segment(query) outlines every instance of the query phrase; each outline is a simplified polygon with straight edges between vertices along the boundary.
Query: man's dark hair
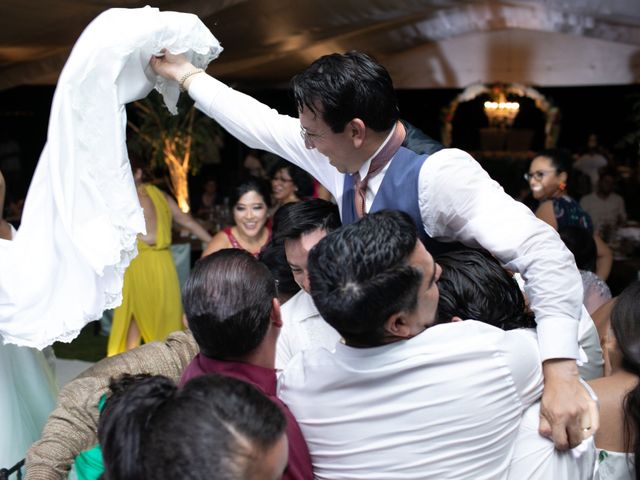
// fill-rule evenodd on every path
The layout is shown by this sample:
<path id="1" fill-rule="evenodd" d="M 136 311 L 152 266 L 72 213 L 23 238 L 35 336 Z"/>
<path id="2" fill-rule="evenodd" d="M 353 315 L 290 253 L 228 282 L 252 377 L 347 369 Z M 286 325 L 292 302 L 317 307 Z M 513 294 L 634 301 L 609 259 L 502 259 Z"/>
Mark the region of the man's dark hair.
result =
<path id="1" fill-rule="evenodd" d="M 352 51 L 344 54 L 332 54 L 321 57 L 315 61 L 303 72 L 294 77 L 291 83 L 296 104 L 299 110 L 307 109 L 322 119 L 334 133 L 343 132 L 346 124 L 356 117 L 362 119 L 367 127 L 380 133 L 391 129 L 399 117 L 399 113 L 393 83 L 387 70 L 366 54 Z"/>
<path id="2" fill-rule="evenodd" d="M 488 253 L 476 250 L 461 250 L 440 255 L 435 260 L 443 268 L 438 283 L 440 297 L 438 304 L 437 323 L 450 323 L 453 316 L 457 316 L 464 320 L 470 319 L 484 322 L 505 330 L 520 328 L 535 328 L 534 314 L 526 309 L 524 297 L 517 283 L 509 273 Z"/>
<path id="3" fill-rule="evenodd" d="M 190 380 L 181 390 L 167 377 L 142 375 L 133 377 L 127 376 L 111 383 L 112 394 L 106 402 L 99 421 L 98 436 L 102 449 L 105 467 L 104 480 L 132 480 L 141 478 L 170 479 L 180 478 L 209 479 L 214 471 L 216 479 L 233 480 L 252 478 L 260 464 L 255 457 L 272 448 L 285 433 L 286 420 L 280 409 L 253 386 L 234 378 L 217 375 L 203 375 Z"/>
<path id="4" fill-rule="evenodd" d="M 321 316 L 342 335 L 349 345 L 368 347 L 384 344 L 384 325 L 390 316 L 401 311 L 411 312 L 416 308 L 418 290 L 422 280 L 422 272 L 409 264 L 409 257 L 417 246 L 416 226 L 408 215 L 399 211 L 384 210 L 366 216 L 354 223 L 343 227 L 329 234 L 311 250 L 308 259 L 311 294 Z"/>
<path id="5" fill-rule="evenodd" d="M 286 256 L 285 249 L 283 241 L 275 241 L 272 239 L 261 251 L 258 258 L 269 270 L 276 281 L 278 297 L 281 303 L 283 303 L 294 295 L 300 290 L 300 286 L 295 281 L 290 266 L 287 261 Z"/>
<path id="6" fill-rule="evenodd" d="M 335 204 L 321 199 L 313 199 L 308 201 L 289 203 L 280 207 L 274 216 L 274 221 L 273 238 L 276 240 L 291 240 L 300 238 L 303 235 L 319 229 L 322 229 L 329 233 L 340 227 L 341 223 L 338 208 Z"/>
<path id="7" fill-rule="evenodd" d="M 209 357 L 223 360 L 244 355 L 254 350 L 264 339 L 269 325 L 272 308 L 272 301 L 276 296 L 275 282 L 267 267 L 245 251 L 238 249 L 224 249 L 201 259 L 196 263 L 184 287 L 182 298 L 185 313 L 191 330 L 202 354 Z"/>

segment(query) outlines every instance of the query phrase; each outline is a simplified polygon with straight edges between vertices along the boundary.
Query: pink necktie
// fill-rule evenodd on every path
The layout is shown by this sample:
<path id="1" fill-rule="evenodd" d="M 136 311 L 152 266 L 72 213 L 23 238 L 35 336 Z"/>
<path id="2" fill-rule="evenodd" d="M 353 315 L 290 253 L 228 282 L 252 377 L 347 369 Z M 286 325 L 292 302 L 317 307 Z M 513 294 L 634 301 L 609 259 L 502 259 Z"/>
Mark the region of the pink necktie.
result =
<path id="1" fill-rule="evenodd" d="M 369 179 L 373 178 L 391 159 L 400 147 L 405 138 L 406 133 L 402 123 L 398 121 L 393 135 L 385 145 L 372 160 L 367 174 L 361 181 L 359 172 L 354 174 L 354 199 L 357 216 L 360 218 L 364 216 L 365 210 L 366 189 L 368 184 Z"/>

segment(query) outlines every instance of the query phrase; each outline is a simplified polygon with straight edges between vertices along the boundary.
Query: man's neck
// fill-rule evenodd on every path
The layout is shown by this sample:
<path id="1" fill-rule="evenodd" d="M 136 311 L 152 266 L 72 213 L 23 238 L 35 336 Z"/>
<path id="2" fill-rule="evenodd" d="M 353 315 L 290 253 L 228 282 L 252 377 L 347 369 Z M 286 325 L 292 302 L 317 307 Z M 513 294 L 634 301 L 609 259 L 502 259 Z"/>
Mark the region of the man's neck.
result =
<path id="1" fill-rule="evenodd" d="M 376 132 L 370 129 L 368 132 L 370 139 L 368 147 L 368 159 L 370 159 L 381 150 L 384 146 L 390 139 L 393 132 L 395 128 L 395 126 L 390 129 L 384 132 Z"/>
<path id="2" fill-rule="evenodd" d="M 368 137 L 362 153 L 367 155 L 366 159 L 360 166 L 358 170 L 360 178 L 364 178 L 369 171 L 372 159 L 379 153 L 386 144 L 390 141 L 392 134 L 395 130 L 396 126 L 384 132 L 376 132 L 372 130 L 367 130 L 367 135 Z"/>
<path id="3" fill-rule="evenodd" d="M 225 360 L 236 361 L 270 369 L 275 369 L 275 351 L 277 338 L 277 334 L 273 339 L 273 328 L 270 328 L 262 342 L 252 351 L 247 354 L 238 357 L 228 358 Z"/>

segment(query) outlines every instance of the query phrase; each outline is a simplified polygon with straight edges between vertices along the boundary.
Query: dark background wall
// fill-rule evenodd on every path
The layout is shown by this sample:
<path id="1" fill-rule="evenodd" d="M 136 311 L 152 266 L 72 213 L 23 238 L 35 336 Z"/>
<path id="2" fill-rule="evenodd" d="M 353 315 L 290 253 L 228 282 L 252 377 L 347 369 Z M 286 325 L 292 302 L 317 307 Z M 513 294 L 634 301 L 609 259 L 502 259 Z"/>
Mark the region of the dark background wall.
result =
<path id="1" fill-rule="evenodd" d="M 539 88 L 541 92 L 552 100 L 560 109 L 562 115 L 559 145 L 577 151 L 585 144 L 586 136 L 591 132 L 598 133 L 602 144 L 611 150 L 622 136 L 633 128 L 627 119 L 631 113 L 630 95 L 640 93 L 638 85 L 624 86 L 573 87 Z M 21 178 L 10 186 L 10 195 L 17 196 L 24 195 L 42 149 L 45 143 L 49 113 L 54 87 L 20 87 L 0 92 L 0 140 L 13 139 L 19 144 L 22 170 Z M 398 99 L 402 117 L 415 125 L 434 138 L 440 139 L 441 111 L 460 93 L 460 89 L 433 89 L 429 90 L 398 90 Z M 481 109 L 483 103 L 479 100 L 473 104 L 461 105 L 454 121 L 454 145 L 473 150 L 478 148 L 478 129 L 487 124 Z M 288 90 L 255 90 L 248 93 L 284 113 L 295 115 L 295 109 L 291 95 Z M 522 111 L 523 119 L 516 119 L 516 124 L 538 128 L 538 133 L 533 147 L 541 146 L 541 134 L 542 116 L 530 104 L 527 109 L 524 101 Z M 228 138 L 225 150 L 225 166 L 234 169 L 243 156 L 244 148 Z M 622 163 L 637 162 L 633 151 L 620 151 L 618 160 Z"/>

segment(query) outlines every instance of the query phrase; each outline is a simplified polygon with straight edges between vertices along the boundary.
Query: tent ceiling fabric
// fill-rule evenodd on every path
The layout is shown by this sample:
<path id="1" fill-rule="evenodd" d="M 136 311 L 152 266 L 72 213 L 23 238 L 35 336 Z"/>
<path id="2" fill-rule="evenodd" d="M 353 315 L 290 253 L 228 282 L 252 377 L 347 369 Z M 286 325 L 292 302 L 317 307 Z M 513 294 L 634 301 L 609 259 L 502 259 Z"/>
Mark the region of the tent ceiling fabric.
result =
<path id="1" fill-rule="evenodd" d="M 444 87 L 463 87 L 471 81 L 495 80 L 498 74 L 503 81 L 522 81 L 539 85 L 640 83 L 640 0 L 522 0 L 516 1 L 410 0 L 161 0 L 152 5 L 161 9 L 194 13 L 203 20 L 225 48 L 223 55 L 210 66 L 210 72 L 233 84 L 246 87 L 285 86 L 292 77 L 320 55 L 354 49 L 368 52 L 389 66 L 397 86 L 415 88 Z M 26 84 L 54 84 L 75 40 L 90 21 L 108 7 L 142 7 L 148 2 L 131 0 L 2 0 L 0 15 L 0 90 Z M 499 39 L 527 44 L 526 58 L 521 58 L 521 51 L 497 45 Z M 440 63 L 437 54 L 446 55 L 446 71 L 434 72 L 433 62 Z M 553 62 L 544 62 L 545 49 L 552 49 Z M 576 65 L 576 57 L 587 66 Z"/>

